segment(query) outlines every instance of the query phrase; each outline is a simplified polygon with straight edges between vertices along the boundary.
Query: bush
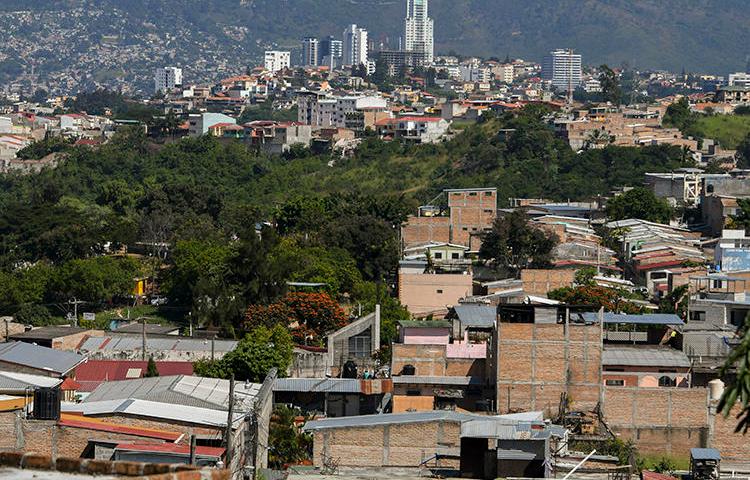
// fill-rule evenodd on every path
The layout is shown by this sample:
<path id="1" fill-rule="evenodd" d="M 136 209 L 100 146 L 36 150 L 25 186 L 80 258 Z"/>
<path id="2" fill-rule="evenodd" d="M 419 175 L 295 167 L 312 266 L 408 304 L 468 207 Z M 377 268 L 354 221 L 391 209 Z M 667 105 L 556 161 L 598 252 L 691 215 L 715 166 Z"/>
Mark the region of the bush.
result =
<path id="1" fill-rule="evenodd" d="M 29 325 L 32 325 L 36 327 L 50 325 L 54 323 L 54 319 L 48 309 L 44 305 L 30 304 L 26 304 L 21 306 L 14 316 L 16 322 Z"/>

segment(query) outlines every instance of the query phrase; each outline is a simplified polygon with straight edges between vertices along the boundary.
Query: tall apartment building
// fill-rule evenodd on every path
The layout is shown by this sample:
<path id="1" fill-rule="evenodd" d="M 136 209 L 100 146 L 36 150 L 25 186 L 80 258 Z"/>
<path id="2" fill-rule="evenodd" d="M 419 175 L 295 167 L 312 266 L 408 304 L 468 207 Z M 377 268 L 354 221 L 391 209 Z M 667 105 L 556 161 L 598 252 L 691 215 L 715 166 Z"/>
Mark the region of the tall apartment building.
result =
<path id="1" fill-rule="evenodd" d="M 405 40 L 404 47 L 406 51 L 411 51 L 425 54 L 427 58 L 427 63 L 432 64 L 434 57 L 434 22 L 428 15 L 428 0 L 407 0 L 407 12 L 405 20 Z"/>
<path id="2" fill-rule="evenodd" d="M 368 34 L 367 30 L 359 27 L 355 24 L 351 24 L 345 29 L 343 36 L 343 65 L 349 65 L 356 66 L 362 64 L 366 64 L 368 59 Z"/>
<path id="3" fill-rule="evenodd" d="M 335 39 L 332 35 L 320 41 L 320 60 L 319 64 L 333 69 L 341 66 L 343 58 L 343 41 Z"/>
<path id="4" fill-rule="evenodd" d="M 582 58 L 580 54 L 574 54 L 572 50 L 558 49 L 545 56 L 542 65 L 542 78 L 551 82 L 552 85 L 559 90 L 566 91 L 573 90 L 581 84 L 582 78 Z"/>
<path id="5" fill-rule="evenodd" d="M 289 51 L 266 51 L 264 58 L 264 67 L 265 69 L 274 73 L 285 69 L 290 68 L 290 63 L 291 55 Z"/>
<path id="6" fill-rule="evenodd" d="M 302 66 L 319 66 L 319 47 L 320 47 L 318 39 L 314 37 L 305 37 L 302 43 L 303 51 Z"/>
<path id="7" fill-rule="evenodd" d="M 512 83 L 514 79 L 514 73 L 515 69 L 513 64 L 502 64 L 494 66 L 491 70 L 494 75 L 495 80 L 508 84 Z"/>
<path id="8" fill-rule="evenodd" d="M 182 85 L 182 69 L 174 67 L 163 67 L 155 69 L 154 82 L 154 90 L 156 93 L 161 92 L 166 92 Z"/>
<path id="9" fill-rule="evenodd" d="M 728 86 L 750 86 L 750 73 L 740 72 L 736 72 L 738 73 L 733 73 L 729 74 L 728 79 Z"/>

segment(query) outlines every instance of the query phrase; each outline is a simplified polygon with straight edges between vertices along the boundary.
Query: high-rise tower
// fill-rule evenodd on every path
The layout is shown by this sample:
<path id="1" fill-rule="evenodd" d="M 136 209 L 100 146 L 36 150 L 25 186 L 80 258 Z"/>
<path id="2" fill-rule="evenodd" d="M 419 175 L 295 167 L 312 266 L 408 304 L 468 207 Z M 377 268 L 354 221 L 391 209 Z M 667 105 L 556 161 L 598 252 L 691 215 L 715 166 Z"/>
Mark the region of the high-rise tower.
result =
<path id="1" fill-rule="evenodd" d="M 424 54 L 429 65 L 433 62 L 434 52 L 434 24 L 432 19 L 428 15 L 428 0 L 407 0 L 407 12 L 405 22 L 405 33 L 404 37 L 405 41 L 405 50 Z"/>

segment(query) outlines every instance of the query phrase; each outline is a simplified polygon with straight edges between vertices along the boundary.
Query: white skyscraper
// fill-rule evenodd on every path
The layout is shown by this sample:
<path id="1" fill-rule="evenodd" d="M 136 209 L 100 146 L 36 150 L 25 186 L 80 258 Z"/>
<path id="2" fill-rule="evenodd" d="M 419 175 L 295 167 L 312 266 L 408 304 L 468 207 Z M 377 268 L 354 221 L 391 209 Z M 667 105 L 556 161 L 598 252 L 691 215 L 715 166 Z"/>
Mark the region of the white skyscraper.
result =
<path id="1" fill-rule="evenodd" d="M 344 32 L 343 49 L 343 65 L 357 66 L 361 64 L 366 64 L 368 59 L 368 34 L 367 30 L 360 28 L 355 24 L 351 24 Z"/>
<path id="2" fill-rule="evenodd" d="M 177 87 L 182 85 L 182 69 L 174 67 L 163 67 L 161 68 L 157 68 L 154 76 L 155 92 L 167 92 Z"/>
<path id="3" fill-rule="evenodd" d="M 559 90 L 564 91 L 574 90 L 581 84 L 582 78 L 582 58 L 580 54 L 574 54 L 572 50 L 558 49 L 544 57 L 542 67 L 542 79 L 551 81 L 551 84 Z"/>
<path id="4" fill-rule="evenodd" d="M 428 15 L 428 0 L 407 0 L 407 13 L 405 21 L 405 41 L 404 50 L 425 54 L 427 63 L 432 64 L 434 55 L 434 24 L 432 19 Z"/>
<path id="5" fill-rule="evenodd" d="M 265 69 L 274 73 L 285 69 L 290 68 L 290 63 L 291 55 L 289 51 L 265 51 L 264 62 L 264 67 Z"/>

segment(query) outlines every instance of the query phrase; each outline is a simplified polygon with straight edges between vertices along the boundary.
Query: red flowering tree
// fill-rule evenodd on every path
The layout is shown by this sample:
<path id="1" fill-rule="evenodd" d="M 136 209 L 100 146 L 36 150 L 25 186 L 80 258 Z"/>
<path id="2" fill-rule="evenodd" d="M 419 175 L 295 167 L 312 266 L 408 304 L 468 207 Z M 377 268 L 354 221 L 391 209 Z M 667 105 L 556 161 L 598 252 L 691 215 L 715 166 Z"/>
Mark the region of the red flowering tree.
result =
<path id="1" fill-rule="evenodd" d="M 642 313 L 642 309 L 630 302 L 624 297 L 625 293 L 619 290 L 595 285 L 581 285 L 573 287 L 564 287 L 548 292 L 548 297 L 568 304 L 577 305 L 589 305 L 598 308 L 604 307 L 605 311 L 612 312 L 633 314 Z"/>
<path id="2" fill-rule="evenodd" d="M 325 334 L 342 327 L 347 324 L 347 315 L 339 305 L 326 293 L 316 293 L 290 292 L 278 302 L 268 305 L 253 305 L 248 308 L 245 315 L 245 329 L 251 330 L 261 325 L 269 327 L 280 324 L 289 329 L 295 342 L 299 344 L 319 344 Z"/>

